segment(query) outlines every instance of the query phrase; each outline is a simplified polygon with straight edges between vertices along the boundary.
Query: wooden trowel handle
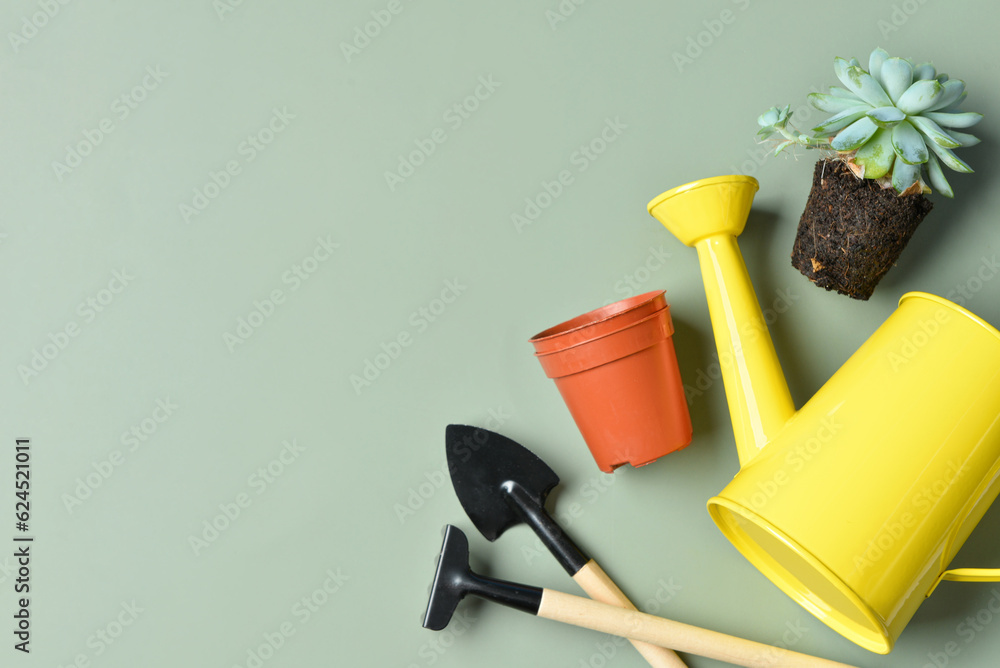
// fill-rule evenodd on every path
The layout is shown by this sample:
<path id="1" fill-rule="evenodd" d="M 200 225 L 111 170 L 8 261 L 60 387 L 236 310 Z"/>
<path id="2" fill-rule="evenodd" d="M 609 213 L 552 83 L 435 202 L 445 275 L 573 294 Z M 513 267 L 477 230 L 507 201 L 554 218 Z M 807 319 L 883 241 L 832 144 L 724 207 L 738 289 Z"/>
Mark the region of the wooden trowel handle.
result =
<path id="1" fill-rule="evenodd" d="M 749 668 L 773 668 L 778 665 L 787 668 L 856 668 L 847 665 L 743 639 L 631 610 L 627 610 L 584 598 L 544 588 L 537 616 L 593 630 L 667 647 Z"/>
<path id="2" fill-rule="evenodd" d="M 634 611 L 636 608 L 626 596 L 595 561 L 591 559 L 573 577 L 583 590 L 595 601 Z M 660 646 L 637 640 L 631 639 L 631 643 L 653 668 L 686 668 L 686 664 L 671 650 Z"/>

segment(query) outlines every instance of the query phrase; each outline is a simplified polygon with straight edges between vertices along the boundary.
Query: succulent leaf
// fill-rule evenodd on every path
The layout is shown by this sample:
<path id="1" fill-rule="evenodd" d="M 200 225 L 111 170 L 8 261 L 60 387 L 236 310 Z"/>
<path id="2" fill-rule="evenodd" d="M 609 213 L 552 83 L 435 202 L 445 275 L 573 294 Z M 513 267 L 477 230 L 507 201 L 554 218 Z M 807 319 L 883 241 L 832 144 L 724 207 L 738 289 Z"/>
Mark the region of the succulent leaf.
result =
<path id="1" fill-rule="evenodd" d="M 941 97 L 935 103 L 928 107 L 926 111 L 934 111 L 945 108 L 957 102 L 965 91 L 965 83 L 957 79 L 945 81 L 942 85 L 943 91 Z"/>
<path id="2" fill-rule="evenodd" d="M 814 135 L 831 135 L 839 131 L 863 117 L 870 108 L 866 105 L 859 105 L 847 109 L 831 117 L 819 125 L 813 128 Z"/>
<path id="3" fill-rule="evenodd" d="M 934 142 L 927 143 L 927 145 L 940 161 L 953 170 L 963 173 L 972 173 L 973 171 L 969 165 L 955 155 L 951 149 L 945 148 L 938 145 Z"/>
<path id="4" fill-rule="evenodd" d="M 949 130 L 948 134 L 957 141 L 959 142 L 962 147 L 966 147 L 973 146 L 980 143 L 981 140 L 973 135 L 960 132 L 953 130 Z"/>
<path id="5" fill-rule="evenodd" d="M 945 132 L 933 121 L 918 115 L 909 117 L 909 121 L 922 133 L 939 145 L 948 148 L 955 148 L 962 145 L 960 142 Z"/>
<path id="6" fill-rule="evenodd" d="M 909 88 L 913 81 L 913 72 L 912 65 L 904 59 L 900 58 L 889 58 L 882 66 L 881 74 L 883 85 L 891 100 L 895 103 L 904 92 Z"/>
<path id="7" fill-rule="evenodd" d="M 914 67 L 914 81 L 925 80 L 933 80 L 936 76 L 936 71 L 932 63 L 926 62 Z"/>
<path id="8" fill-rule="evenodd" d="M 790 107 L 791 106 L 787 105 L 781 109 L 776 107 L 772 107 L 758 117 L 757 121 L 763 130 L 772 129 L 778 132 L 786 126 L 791 116 Z"/>
<path id="9" fill-rule="evenodd" d="M 778 111 L 774 106 L 772 108 L 760 115 L 757 120 L 758 123 L 761 127 L 766 128 L 773 126 L 778 120 Z"/>
<path id="10" fill-rule="evenodd" d="M 834 73 L 847 90 L 851 90 L 850 86 L 848 83 L 847 70 L 852 66 L 849 61 L 839 57 L 834 59 Z"/>
<path id="11" fill-rule="evenodd" d="M 884 62 L 889 58 L 889 54 L 885 50 L 879 47 L 871 52 L 869 59 L 869 72 L 876 81 L 882 84 L 881 73 L 881 69 Z"/>
<path id="12" fill-rule="evenodd" d="M 783 142 L 773 151 L 773 155 L 777 156 L 783 151 L 796 142 L 790 141 L 792 140 L 788 140 Z"/>
<path id="13" fill-rule="evenodd" d="M 891 179 L 894 189 L 901 193 L 905 191 L 910 187 L 918 180 L 921 168 L 919 164 L 913 165 L 904 162 L 900 159 L 895 161 Z"/>
<path id="14" fill-rule="evenodd" d="M 891 106 L 877 108 L 867 112 L 867 114 L 880 128 L 891 128 L 906 118 L 906 115 L 898 108 Z"/>
<path id="15" fill-rule="evenodd" d="M 937 75 L 936 79 L 938 82 L 943 84 L 949 80 L 949 75 L 942 73 Z"/>
<path id="16" fill-rule="evenodd" d="M 841 97 L 856 101 L 858 103 L 862 102 L 858 97 L 849 91 L 841 87 L 835 86 L 830 86 L 829 88 L 831 96 L 837 97 Z"/>
<path id="17" fill-rule="evenodd" d="M 943 86 L 935 80 L 920 80 L 913 83 L 899 98 L 895 104 L 898 108 L 908 114 L 917 114 L 924 111 L 937 102 L 943 94 Z"/>
<path id="18" fill-rule="evenodd" d="M 831 142 L 831 146 L 838 151 L 851 151 L 857 149 L 863 145 L 872 137 L 879 128 L 869 117 L 863 116 L 839 132 Z"/>
<path id="19" fill-rule="evenodd" d="M 868 73 L 859 67 L 851 66 L 845 70 L 845 79 L 841 79 L 850 90 L 863 100 L 874 107 L 889 106 L 894 104 L 879 83 Z"/>
<path id="20" fill-rule="evenodd" d="M 983 119 L 983 115 L 976 112 L 953 113 L 939 112 L 925 112 L 920 115 L 933 121 L 942 127 L 953 128 L 967 128 L 973 126 Z"/>
<path id="21" fill-rule="evenodd" d="M 956 112 L 960 111 L 960 107 L 967 97 L 967 92 L 963 92 L 952 104 L 939 110 L 929 110 L 929 111 Z"/>
<path id="22" fill-rule="evenodd" d="M 953 198 L 954 194 L 952 189 L 949 183 L 945 177 L 942 169 L 937 159 L 932 154 L 928 163 L 928 172 L 932 186 L 941 194 L 949 198 Z"/>
<path id="23" fill-rule="evenodd" d="M 896 154 L 891 143 L 891 130 L 883 128 L 878 128 L 869 141 L 859 148 L 854 158 L 854 162 L 865 167 L 864 178 L 875 179 L 883 177 L 890 171 L 896 158 Z"/>
<path id="24" fill-rule="evenodd" d="M 855 107 L 864 103 L 856 97 L 846 98 L 831 95 L 827 95 L 816 93 L 812 93 L 807 96 L 810 104 L 818 110 L 830 113 L 838 113 L 852 107 Z"/>
<path id="25" fill-rule="evenodd" d="M 908 122 L 901 122 L 892 129 L 892 147 L 902 162 L 913 165 L 924 163 L 928 160 L 928 154 L 926 143 L 914 127 Z"/>

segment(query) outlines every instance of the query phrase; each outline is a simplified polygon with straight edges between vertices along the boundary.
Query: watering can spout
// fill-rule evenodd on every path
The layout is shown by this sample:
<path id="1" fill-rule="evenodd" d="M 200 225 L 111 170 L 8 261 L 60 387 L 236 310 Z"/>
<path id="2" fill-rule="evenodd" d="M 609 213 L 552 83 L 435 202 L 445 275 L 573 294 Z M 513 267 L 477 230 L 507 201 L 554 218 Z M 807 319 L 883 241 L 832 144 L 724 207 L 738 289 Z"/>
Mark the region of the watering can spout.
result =
<path id="1" fill-rule="evenodd" d="M 649 213 L 657 219 L 683 243 L 697 248 L 741 467 L 746 466 L 778 433 L 796 412 L 763 315 L 736 240 L 744 228 L 758 184 L 755 178 L 741 175 L 731 175 L 699 180 L 671 189 L 651 201 L 648 206 Z"/>

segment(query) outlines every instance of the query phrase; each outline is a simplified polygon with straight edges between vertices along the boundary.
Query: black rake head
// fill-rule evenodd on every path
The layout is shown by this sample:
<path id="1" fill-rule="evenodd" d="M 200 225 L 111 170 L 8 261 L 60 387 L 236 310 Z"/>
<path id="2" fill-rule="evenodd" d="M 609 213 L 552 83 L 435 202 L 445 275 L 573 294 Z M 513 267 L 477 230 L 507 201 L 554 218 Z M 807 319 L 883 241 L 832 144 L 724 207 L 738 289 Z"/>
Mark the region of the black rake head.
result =
<path id="1" fill-rule="evenodd" d="M 471 571 L 469 564 L 469 543 L 465 533 L 453 525 L 447 525 L 423 623 L 424 627 L 433 630 L 443 630 L 449 623 L 459 603 L 468 593 L 533 614 L 537 614 L 543 592 L 540 588 L 523 585 L 478 575 Z"/>
<path id="2" fill-rule="evenodd" d="M 468 540 L 463 531 L 452 525 L 446 525 L 444 533 L 444 537 L 423 623 L 424 627 L 433 630 L 442 630 L 448 625 L 459 603 L 469 590 L 465 582 L 470 574 Z"/>

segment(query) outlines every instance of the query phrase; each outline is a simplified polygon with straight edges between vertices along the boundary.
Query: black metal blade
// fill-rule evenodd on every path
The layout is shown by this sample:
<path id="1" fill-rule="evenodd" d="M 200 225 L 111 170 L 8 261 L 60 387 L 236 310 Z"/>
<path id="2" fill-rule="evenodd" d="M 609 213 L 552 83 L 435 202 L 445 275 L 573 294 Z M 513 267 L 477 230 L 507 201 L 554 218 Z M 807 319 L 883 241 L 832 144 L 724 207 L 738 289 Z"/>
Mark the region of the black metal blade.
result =
<path id="1" fill-rule="evenodd" d="M 524 521 L 522 517 L 507 499 L 508 494 L 504 488 L 512 483 L 521 489 L 538 507 L 543 508 L 548 494 L 560 482 L 557 474 L 532 452 L 505 436 L 485 429 L 463 425 L 449 425 L 446 430 L 447 457 L 452 480 L 457 497 L 476 528 L 490 541 L 494 541 L 508 528 Z"/>

